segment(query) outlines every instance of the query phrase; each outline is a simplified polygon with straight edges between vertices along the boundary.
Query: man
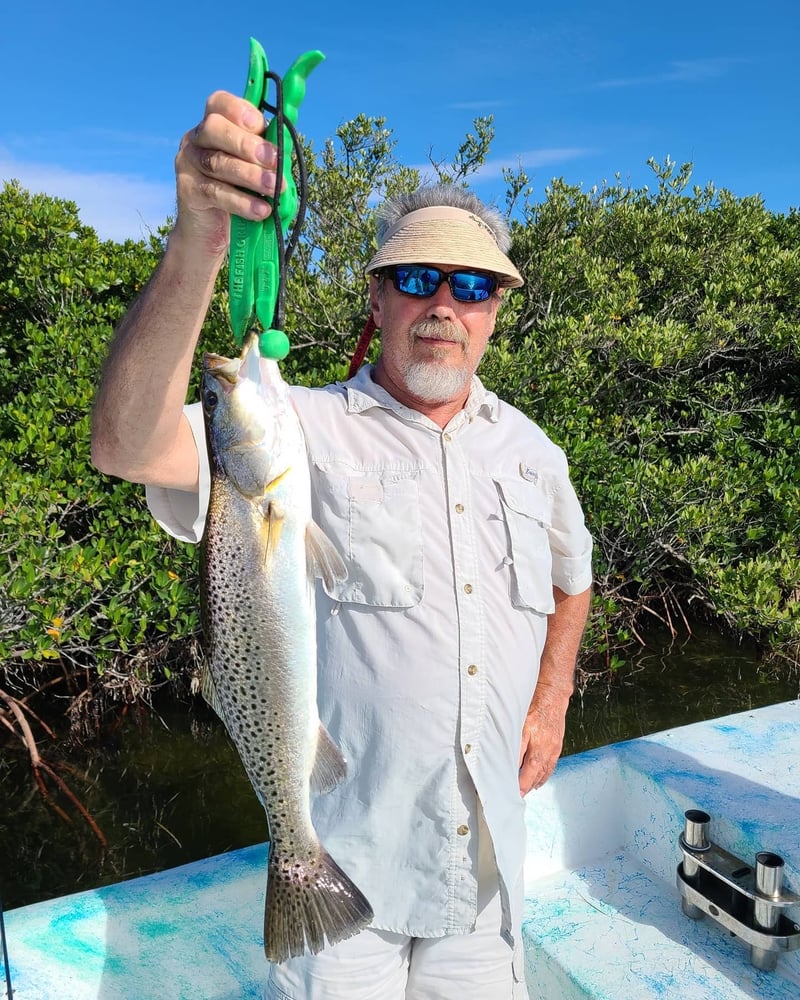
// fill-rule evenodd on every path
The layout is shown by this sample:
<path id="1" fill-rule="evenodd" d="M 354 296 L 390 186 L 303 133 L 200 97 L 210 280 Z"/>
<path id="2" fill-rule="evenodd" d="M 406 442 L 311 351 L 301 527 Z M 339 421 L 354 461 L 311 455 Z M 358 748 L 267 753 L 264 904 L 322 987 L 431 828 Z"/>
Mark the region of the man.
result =
<path id="1" fill-rule="evenodd" d="M 575 662 L 589 605 L 591 543 L 562 453 L 531 421 L 484 389 L 474 373 L 492 334 L 502 290 L 523 284 L 507 253 L 509 238 L 503 218 L 457 187 L 423 189 L 383 208 L 378 251 L 369 265 L 371 309 L 381 333 L 381 357 L 344 385 L 292 391 L 307 438 L 315 517 L 348 563 L 348 579 L 317 597 L 320 717 L 348 760 L 348 781 L 314 803 L 314 822 L 322 842 L 369 899 L 376 916 L 370 929 L 316 955 L 271 968 L 267 996 L 281 999 L 488 1000 L 526 997 L 520 940 L 525 836 L 523 795 L 547 781 L 560 754 Z M 164 257 L 148 286 L 118 327 L 98 394 L 93 431 L 93 459 L 103 471 L 147 484 L 150 509 L 168 531 L 191 542 L 200 539 L 208 497 L 208 472 L 199 407 L 183 407 L 196 342 L 226 248 L 230 212 L 263 219 L 269 207 L 243 190 L 274 192 L 275 150 L 260 138 L 261 116 L 241 99 L 218 92 L 209 99 L 203 123 L 184 137 L 176 163 L 179 214 Z"/>

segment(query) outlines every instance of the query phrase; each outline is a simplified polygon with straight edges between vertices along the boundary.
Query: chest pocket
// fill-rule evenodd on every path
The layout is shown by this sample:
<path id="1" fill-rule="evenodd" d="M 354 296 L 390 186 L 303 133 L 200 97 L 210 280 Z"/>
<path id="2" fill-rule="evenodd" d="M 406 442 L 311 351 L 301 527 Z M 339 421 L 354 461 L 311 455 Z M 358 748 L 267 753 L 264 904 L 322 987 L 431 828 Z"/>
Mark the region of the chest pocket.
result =
<path id="1" fill-rule="evenodd" d="M 338 601 L 380 607 L 408 608 L 418 604 L 423 594 L 423 568 L 422 529 L 419 494 L 418 469 L 365 471 L 353 470 L 336 463 L 315 463 L 311 470 L 316 504 L 315 518 L 335 546 L 347 565 L 348 577 L 330 588 L 324 585 L 329 596 Z"/>
<path id="2" fill-rule="evenodd" d="M 534 610 L 543 614 L 551 614 L 555 609 L 552 586 L 552 559 L 549 541 L 549 529 L 551 525 L 551 507 L 547 494 L 538 484 L 517 480 L 495 480 L 507 529 L 511 558 L 511 599 L 513 606 Z"/>

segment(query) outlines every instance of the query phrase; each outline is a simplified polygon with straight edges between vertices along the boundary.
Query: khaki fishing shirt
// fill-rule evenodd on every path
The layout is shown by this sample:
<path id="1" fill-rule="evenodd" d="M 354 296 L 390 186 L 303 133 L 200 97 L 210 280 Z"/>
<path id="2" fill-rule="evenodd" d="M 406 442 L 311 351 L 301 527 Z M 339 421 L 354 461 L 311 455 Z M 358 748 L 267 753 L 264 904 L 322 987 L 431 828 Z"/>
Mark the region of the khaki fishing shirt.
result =
<path id="1" fill-rule="evenodd" d="M 467 404 L 444 428 L 402 405 L 371 380 L 371 366 L 364 366 L 352 380 L 320 389 L 292 388 L 293 398 L 306 432 L 315 518 L 348 564 L 348 577 L 329 592 L 317 581 L 319 715 L 349 763 L 346 782 L 313 802 L 313 820 L 322 843 L 372 903 L 375 928 L 424 938 L 471 931 L 476 918 L 478 797 L 493 841 L 503 907 L 503 936 L 512 944 L 521 926 L 521 885 L 525 848 L 524 803 L 518 788 L 518 762 L 523 724 L 536 682 L 555 585 L 570 595 L 585 591 L 591 584 L 591 543 L 563 454 L 534 423 L 474 380 Z M 198 404 L 187 407 L 201 457 L 200 496 L 149 487 L 148 504 L 157 521 L 174 536 L 195 543 L 201 538 L 208 501 L 209 477 L 201 409 Z"/>

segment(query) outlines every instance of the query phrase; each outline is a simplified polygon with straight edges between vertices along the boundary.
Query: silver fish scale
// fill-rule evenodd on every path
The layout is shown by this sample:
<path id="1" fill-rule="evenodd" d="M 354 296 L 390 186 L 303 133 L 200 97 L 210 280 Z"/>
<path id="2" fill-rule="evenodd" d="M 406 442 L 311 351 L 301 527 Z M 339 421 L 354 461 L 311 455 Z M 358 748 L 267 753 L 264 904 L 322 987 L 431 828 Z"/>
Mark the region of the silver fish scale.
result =
<path id="1" fill-rule="evenodd" d="M 275 598 L 264 588 L 263 547 L 255 537 L 248 546 L 240 538 L 241 524 L 261 516 L 223 480 L 215 484 L 209 511 L 209 533 L 205 544 L 206 610 L 209 667 L 228 731 L 239 751 L 246 772 L 267 813 L 271 840 L 276 847 L 283 843 L 291 853 L 312 860 L 317 854 L 309 817 L 303 817 L 293 805 L 306 785 L 311 764 L 295 734 L 309 699 L 303 697 L 301 682 L 274 653 L 281 647 L 283 629 L 276 620 Z M 239 509 L 244 518 L 231 518 L 231 507 Z M 280 683 L 280 701 L 272 688 Z"/>

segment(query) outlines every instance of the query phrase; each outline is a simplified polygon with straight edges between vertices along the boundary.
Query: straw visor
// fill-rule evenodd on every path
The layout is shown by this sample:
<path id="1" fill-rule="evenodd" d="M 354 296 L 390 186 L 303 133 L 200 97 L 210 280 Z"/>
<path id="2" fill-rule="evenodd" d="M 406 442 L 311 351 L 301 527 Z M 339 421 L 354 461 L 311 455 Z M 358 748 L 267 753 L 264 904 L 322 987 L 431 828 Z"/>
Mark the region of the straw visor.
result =
<path id="1" fill-rule="evenodd" d="M 412 211 L 401 218 L 389 229 L 382 244 L 367 266 L 367 274 L 392 265 L 413 264 L 447 265 L 486 271 L 498 275 L 502 287 L 521 287 L 524 282 L 519 272 L 509 258 L 500 250 L 491 229 L 474 213 L 458 208 L 446 206 L 435 206 Z"/>

